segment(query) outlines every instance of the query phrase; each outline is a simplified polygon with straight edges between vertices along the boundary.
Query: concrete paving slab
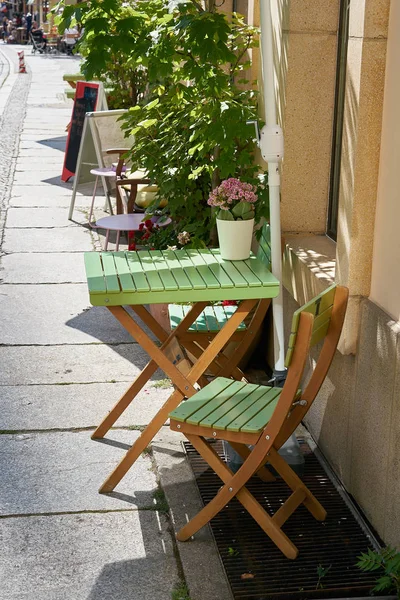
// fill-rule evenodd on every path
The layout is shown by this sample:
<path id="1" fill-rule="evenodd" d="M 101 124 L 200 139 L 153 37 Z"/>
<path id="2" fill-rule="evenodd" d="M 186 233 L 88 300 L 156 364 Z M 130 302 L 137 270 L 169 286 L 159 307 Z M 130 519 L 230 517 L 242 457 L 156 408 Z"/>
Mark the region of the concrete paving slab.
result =
<path id="1" fill-rule="evenodd" d="M 184 437 L 164 426 L 154 439 L 152 444 L 153 454 L 159 474 L 161 486 L 165 493 L 170 509 L 172 526 L 175 533 L 201 510 L 203 506 L 193 474 L 182 447 Z M 209 526 L 208 525 L 200 530 L 188 543 L 177 542 L 178 549 L 186 579 L 190 585 L 190 600 L 232 600 L 230 588 L 225 576 Z"/>
<path id="2" fill-rule="evenodd" d="M 49 186 L 41 186 L 40 191 L 28 185 L 13 185 L 12 189 L 11 198 L 18 197 L 50 198 L 61 197 L 66 197 L 71 200 L 72 189 L 66 187 L 56 186 L 51 187 Z"/>
<path id="3" fill-rule="evenodd" d="M 20 345 L 24 344 L 73 344 L 97 342 L 110 343 L 133 342 L 132 338 L 105 307 L 90 307 L 87 284 L 42 285 L 16 285 L 12 284 L 3 286 L 0 298 L 0 314 L 2 314 L 2 325 L 0 333 L 0 344 Z"/>
<path id="4" fill-rule="evenodd" d="M 53 150 L 56 149 L 60 151 L 64 151 L 65 147 L 66 141 L 62 139 L 63 140 L 51 140 L 53 142 L 44 144 L 39 141 L 22 141 L 20 144 L 20 149 L 33 149 L 37 151 L 42 150 L 43 146 Z"/>
<path id="5" fill-rule="evenodd" d="M 2 491 L 0 501 L 0 515 L 35 514 L 121 509 L 136 507 L 150 507 L 154 505 L 154 493 L 157 488 L 156 476 L 153 471 L 150 457 L 145 454 L 140 456 L 112 494 L 98 494 L 98 488 L 113 470 L 139 435 L 139 431 L 113 430 L 106 439 L 98 441 L 91 440 L 89 431 L 77 432 L 25 433 L 12 435 L 0 434 L 0 454 L 2 461 Z"/>
<path id="6" fill-rule="evenodd" d="M 0 523 L 0 536 L 3 541 L 0 547 L 0 562 L 2 566 L 2 584 L 0 592 L 1 600 L 86 600 L 171 600 L 172 591 L 178 579 L 173 546 L 165 516 L 154 511 L 130 511 L 95 514 L 65 515 L 3 519 Z"/>
<path id="7" fill-rule="evenodd" d="M 74 252 L 89 251 L 93 250 L 93 240 L 91 231 L 81 227 L 72 227 L 67 230 L 58 228 L 50 229 L 5 229 L 5 235 L 2 249 L 6 252 L 20 252 L 24 253 L 37 252 Z"/>
<path id="8" fill-rule="evenodd" d="M 10 208 L 7 213 L 6 228 L 64 228 L 68 227 L 72 228 L 76 225 L 67 219 L 68 215 L 64 209 L 55 207 L 56 208 Z M 79 212 L 74 213 L 74 220 L 81 222 Z"/>
<path id="9" fill-rule="evenodd" d="M 34 186 L 43 187 L 41 186 L 56 185 L 62 187 L 68 186 L 72 193 L 72 184 L 61 181 L 61 171 L 62 167 L 60 161 L 60 169 L 55 169 L 43 171 L 33 170 L 15 171 L 14 182 L 15 185 Z M 55 176 L 55 170 L 60 174 Z M 38 191 L 40 194 L 40 188 Z"/>
<path id="10" fill-rule="evenodd" d="M 10 206 L 15 207 L 61 207 L 65 209 L 65 214 L 68 215 L 68 210 L 71 200 L 71 191 L 66 190 L 67 193 L 62 195 L 58 193 L 54 194 L 52 189 L 45 187 L 41 187 L 42 190 L 49 190 L 50 194 L 44 195 L 36 193 L 35 195 L 28 195 L 12 197 L 10 201 Z M 89 209 L 91 204 L 92 198 L 91 196 L 83 195 L 80 194 L 76 196 L 75 205 L 77 208 L 82 207 Z M 97 203 L 101 202 L 99 199 Z"/>
<path id="11" fill-rule="evenodd" d="M 90 345 L 16 346 L 0 346 L 1 381 L 3 385 L 19 385 L 65 383 L 88 383 L 120 381 L 131 383 L 146 365 L 149 359 L 147 355 L 138 344 L 118 344 L 114 345 L 96 344 Z M 154 381 L 165 378 L 164 374 L 159 370 L 151 377 Z"/>
<path id="12" fill-rule="evenodd" d="M 126 381 L 113 383 L 95 384 L 5 386 L 0 386 L 0 430 L 11 432 L 26 430 L 63 429 L 75 429 L 85 427 L 97 427 L 113 406 L 125 392 L 129 385 Z M 173 387 L 164 387 L 164 382 L 160 381 L 147 384 L 118 420 L 115 426 L 147 425 L 173 391 Z M 160 382 L 163 387 L 155 387 Z"/>
<path id="13" fill-rule="evenodd" d="M 0 274 L 0 280 L 2 279 L 4 283 L 18 284 L 33 283 L 39 284 L 46 283 L 82 283 L 86 282 L 83 253 L 75 253 L 71 254 L 67 253 L 40 253 L 24 254 L 18 253 L 5 256 L 2 259 Z"/>
<path id="14" fill-rule="evenodd" d="M 50 156 L 59 157 L 63 157 L 64 151 L 59 149 L 55 149 L 46 147 L 42 147 L 39 154 L 37 148 L 26 148 L 24 149 L 20 148 L 17 155 L 21 158 L 42 156 L 43 160 Z"/>

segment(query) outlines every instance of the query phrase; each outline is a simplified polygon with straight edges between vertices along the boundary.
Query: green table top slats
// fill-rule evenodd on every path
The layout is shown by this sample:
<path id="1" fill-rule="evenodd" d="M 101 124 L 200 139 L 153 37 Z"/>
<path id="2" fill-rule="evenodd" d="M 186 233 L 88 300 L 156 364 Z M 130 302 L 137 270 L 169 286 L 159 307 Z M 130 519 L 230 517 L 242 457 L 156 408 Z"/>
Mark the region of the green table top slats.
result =
<path id="1" fill-rule="evenodd" d="M 106 282 L 107 292 L 111 294 L 117 293 L 121 292 L 119 282 L 112 252 L 103 252 L 101 256 L 103 265 L 103 269 L 105 277 Z"/>
<path id="2" fill-rule="evenodd" d="M 253 256 L 247 261 L 230 262 L 221 260 L 217 251 L 182 250 L 173 251 L 154 251 L 85 253 L 85 261 L 91 304 L 97 305 L 119 306 L 123 305 L 194 302 L 202 301 L 213 302 L 232 299 L 236 300 L 270 298 L 277 296 L 279 291 L 278 282 L 263 264 Z M 210 323 L 213 318 L 212 313 L 207 313 Z"/>
<path id="3" fill-rule="evenodd" d="M 178 290 L 179 288 L 178 284 L 171 271 L 161 251 L 150 251 L 149 255 L 152 261 L 156 268 L 162 282 L 164 286 L 165 290 Z"/>
<path id="4" fill-rule="evenodd" d="M 179 261 L 173 251 L 167 250 L 162 252 L 168 268 L 173 271 L 173 275 L 180 289 L 184 290 L 187 289 L 193 289 L 193 286 L 190 281 L 187 275 L 181 266 Z"/>
<path id="5" fill-rule="evenodd" d="M 231 288 L 234 281 L 228 276 L 226 272 L 221 266 L 216 258 L 210 250 L 200 249 L 199 253 L 205 264 L 207 264 L 211 271 L 217 278 L 222 288 Z"/>
<path id="6" fill-rule="evenodd" d="M 214 274 L 201 256 L 198 251 L 189 249 L 185 251 L 189 257 L 199 273 L 205 282 L 208 289 L 220 288 L 221 286 L 218 280 Z"/>
<path id="7" fill-rule="evenodd" d="M 142 264 L 143 270 L 146 274 L 147 279 L 150 286 L 150 290 L 155 292 L 158 291 L 164 291 L 164 286 L 159 273 L 157 272 L 157 268 L 152 259 L 148 251 L 138 251 L 137 253 Z"/>
<path id="8" fill-rule="evenodd" d="M 123 292 L 132 292 L 136 291 L 136 289 L 129 267 L 128 263 L 125 257 L 125 252 L 114 252 L 113 255 L 116 269 Z"/>
<path id="9" fill-rule="evenodd" d="M 192 262 L 186 253 L 184 249 L 180 249 L 175 251 L 174 252 L 176 258 L 178 259 L 179 263 L 187 276 L 194 290 L 195 289 L 205 289 L 207 288 L 206 284 L 203 279 L 194 266 Z"/>
<path id="10" fill-rule="evenodd" d="M 200 423 L 235 394 L 247 384 L 239 381 L 231 381 L 231 385 L 218 393 L 200 408 L 185 419 L 187 423 L 195 425 L 200 425 Z"/>
<path id="11" fill-rule="evenodd" d="M 90 295 L 91 294 L 103 294 L 107 292 L 106 288 L 103 270 L 99 253 L 95 252 L 89 252 L 84 254 L 84 258 L 87 280 Z"/>
<path id="12" fill-rule="evenodd" d="M 202 420 L 199 424 L 202 426 L 214 427 L 215 422 L 217 422 L 225 416 L 229 411 L 233 409 L 245 399 L 249 396 L 250 392 L 249 385 L 251 386 L 251 391 L 255 391 L 259 386 L 253 384 L 246 384 L 240 389 L 232 396 L 228 399 L 223 402 L 220 406 L 214 408 L 211 414 L 204 418 Z M 213 402 L 218 401 L 219 396 L 217 396 Z"/>
<path id="13" fill-rule="evenodd" d="M 213 397 L 218 395 L 219 393 L 232 385 L 235 381 L 225 378 L 217 378 L 208 385 L 195 394 L 193 397 L 189 398 L 169 414 L 169 417 L 180 422 L 184 422 L 193 414 L 199 410 L 210 401 Z"/>
<path id="14" fill-rule="evenodd" d="M 146 292 L 150 291 L 150 287 L 145 274 L 141 263 L 137 253 L 133 252 L 126 252 L 125 256 L 128 267 L 133 279 L 137 292 Z"/>
<path id="15" fill-rule="evenodd" d="M 260 280 L 248 266 L 245 261 L 224 261 L 219 254 L 219 251 L 211 250 L 215 257 L 222 267 L 229 275 L 237 287 L 258 287 L 260 284 Z"/>
<path id="16" fill-rule="evenodd" d="M 236 266 L 237 263 L 244 264 L 243 261 L 226 261 L 220 257 L 219 253 L 215 253 L 214 256 L 215 260 L 219 263 L 221 267 L 229 276 L 233 282 L 236 287 L 248 287 L 248 283 Z M 258 282 L 259 285 L 259 279 Z"/>
<path id="17" fill-rule="evenodd" d="M 270 282 L 275 281 L 275 279 L 271 272 L 269 278 L 265 278 L 265 269 L 267 268 L 256 256 L 252 255 L 245 261 L 245 263 L 255 275 L 257 278 L 261 279 L 264 286 L 267 286 L 271 284 Z"/>

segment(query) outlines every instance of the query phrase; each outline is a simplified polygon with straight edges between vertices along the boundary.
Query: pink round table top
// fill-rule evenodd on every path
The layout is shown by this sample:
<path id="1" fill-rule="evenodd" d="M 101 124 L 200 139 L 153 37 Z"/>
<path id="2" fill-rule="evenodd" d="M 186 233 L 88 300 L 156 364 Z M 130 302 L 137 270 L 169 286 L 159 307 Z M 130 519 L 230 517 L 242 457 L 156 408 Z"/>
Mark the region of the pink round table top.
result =
<path id="1" fill-rule="evenodd" d="M 143 213 L 134 213 L 132 214 L 114 215 L 102 218 L 96 221 L 96 227 L 102 228 L 114 231 L 139 231 L 139 225 L 148 219 Z M 163 217 L 152 217 L 151 219 L 154 225 L 162 227 L 172 223 L 170 218 L 163 219 Z"/>
<path id="2" fill-rule="evenodd" d="M 90 173 L 99 176 L 109 177 L 108 176 L 112 177 L 116 177 L 116 171 L 109 167 L 102 167 L 104 168 L 98 167 L 100 168 L 95 168 L 90 170 Z"/>

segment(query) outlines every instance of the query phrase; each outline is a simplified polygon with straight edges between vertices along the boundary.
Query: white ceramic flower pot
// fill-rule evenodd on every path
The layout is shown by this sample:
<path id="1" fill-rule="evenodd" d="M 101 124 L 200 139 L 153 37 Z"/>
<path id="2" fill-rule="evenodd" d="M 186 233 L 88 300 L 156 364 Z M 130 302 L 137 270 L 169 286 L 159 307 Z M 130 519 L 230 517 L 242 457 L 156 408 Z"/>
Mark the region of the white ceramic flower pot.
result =
<path id="1" fill-rule="evenodd" d="M 219 242 L 220 252 L 222 258 L 226 260 L 244 260 L 249 258 L 252 240 L 252 237 L 254 225 L 254 219 L 242 221 L 231 221 L 216 219 Z"/>

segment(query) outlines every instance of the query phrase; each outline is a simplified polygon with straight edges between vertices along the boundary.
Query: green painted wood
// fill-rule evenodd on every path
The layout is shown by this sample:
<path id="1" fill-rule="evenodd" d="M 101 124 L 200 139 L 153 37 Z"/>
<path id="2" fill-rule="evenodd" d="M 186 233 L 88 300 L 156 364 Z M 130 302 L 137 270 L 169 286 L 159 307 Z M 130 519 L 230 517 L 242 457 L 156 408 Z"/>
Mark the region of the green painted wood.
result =
<path id="1" fill-rule="evenodd" d="M 150 287 L 145 274 L 144 274 L 142 265 L 138 256 L 136 252 L 126 252 L 125 255 L 126 262 L 133 279 L 137 292 L 146 292 L 150 291 Z"/>
<path id="2" fill-rule="evenodd" d="M 189 250 L 186 259 L 178 257 L 180 263 L 189 258 L 191 266 L 191 275 L 188 274 L 188 269 L 183 269 L 193 285 L 195 277 L 197 282 L 202 281 L 202 287 L 196 289 L 194 284 L 192 289 L 165 289 L 159 274 L 149 253 L 144 251 L 125 253 L 126 260 L 135 285 L 136 291 L 116 291 L 116 286 L 112 285 L 113 293 L 109 292 L 100 281 L 105 275 L 103 270 L 98 263 L 103 253 L 97 254 L 97 258 L 85 258 L 85 264 L 89 265 L 88 276 L 92 281 L 89 290 L 91 303 L 95 306 L 113 306 L 143 304 L 195 302 L 201 301 L 212 302 L 231 299 L 235 300 L 273 298 L 279 294 L 279 286 L 277 280 L 255 257 L 245 262 L 250 262 L 253 272 L 258 271 L 259 281 L 259 287 L 237 287 L 232 283 L 232 288 L 221 288 L 215 276 L 205 264 L 198 252 L 194 250 Z M 201 265 L 195 265 L 200 259 Z"/>
<path id="3" fill-rule="evenodd" d="M 184 423 L 190 416 L 199 410 L 223 390 L 227 389 L 235 382 L 227 378 L 221 378 L 216 379 L 209 384 L 194 395 L 183 402 L 169 414 L 170 418 Z"/>
<path id="4" fill-rule="evenodd" d="M 203 311 L 206 323 L 207 329 L 210 332 L 214 332 L 219 331 L 219 325 L 215 315 L 214 308 L 213 306 L 208 306 Z"/>
<path id="5" fill-rule="evenodd" d="M 280 397 L 274 397 L 266 406 L 244 425 L 242 426 L 240 431 L 244 433 L 257 433 L 262 431 L 267 424 L 268 424 L 277 405 Z"/>
<path id="6" fill-rule="evenodd" d="M 150 287 L 150 291 L 156 292 L 165 290 L 163 283 L 151 256 L 148 251 L 138 251 L 137 253 L 141 262 L 143 270 L 145 273 Z"/>
<path id="7" fill-rule="evenodd" d="M 247 392 L 242 401 L 235 406 L 214 423 L 213 428 L 223 430 L 231 430 L 231 426 L 233 423 L 234 430 L 238 431 L 234 424 L 245 411 L 247 410 L 265 394 L 265 386 L 254 386 L 253 390 L 246 388 L 243 390 Z"/>
<path id="8" fill-rule="evenodd" d="M 293 315 L 291 330 L 293 332 L 297 332 L 301 312 L 306 312 L 311 314 L 317 316 L 325 311 L 333 305 L 336 289 L 336 283 L 328 288 L 326 290 L 298 309 Z"/>
<path id="9" fill-rule="evenodd" d="M 105 278 L 107 290 L 109 294 L 119 293 L 121 291 L 117 275 L 113 256 L 113 252 L 102 252 L 101 257 L 103 266 L 103 270 Z"/>
<path id="10" fill-rule="evenodd" d="M 172 274 L 178 285 L 179 289 L 192 289 L 193 287 L 187 275 L 181 265 L 178 259 L 173 251 L 167 250 L 162 252 L 168 268 L 171 270 Z"/>
<path id="11" fill-rule="evenodd" d="M 169 312 L 169 316 L 171 329 L 175 329 L 183 319 L 185 315 L 184 314 L 183 306 L 182 305 L 170 304 L 168 308 Z"/>
<path id="12" fill-rule="evenodd" d="M 208 289 L 213 289 L 221 287 L 219 282 L 214 273 L 210 270 L 209 266 L 205 264 L 204 258 L 200 255 L 198 251 L 189 249 L 186 252 L 198 272 L 201 276 L 205 283 Z"/>
<path id="13" fill-rule="evenodd" d="M 156 250 L 154 251 L 150 251 L 149 254 L 152 261 L 156 268 L 165 289 L 170 291 L 179 289 L 179 286 L 171 270 L 168 265 L 164 256 L 162 252 Z M 184 289 L 191 289 L 191 286 L 186 285 Z"/>
<path id="14" fill-rule="evenodd" d="M 275 278 L 269 270 L 256 256 L 251 255 L 245 262 L 245 263 L 255 275 L 259 278 L 262 283 L 262 285 L 266 286 L 270 285 L 270 281 L 272 282 Z M 269 272 L 269 276 L 265 274 Z"/>
<path id="15" fill-rule="evenodd" d="M 330 322 L 330 320 L 324 322 L 321 326 L 313 331 L 310 342 L 310 347 L 312 347 L 317 344 L 325 338 L 327 334 L 329 328 Z"/>
<path id="16" fill-rule="evenodd" d="M 203 279 L 194 266 L 190 258 L 186 253 L 184 249 L 174 251 L 174 253 L 190 282 L 194 290 L 195 289 L 206 289 L 207 287 Z"/>
<path id="17" fill-rule="evenodd" d="M 226 415 L 229 411 L 233 409 L 245 399 L 248 397 L 251 392 L 256 390 L 259 386 L 252 384 L 244 384 L 242 388 L 237 391 L 234 395 L 224 400 L 222 404 L 218 403 L 219 396 L 215 397 L 209 404 L 208 406 L 215 404 L 215 407 L 208 416 L 201 420 L 200 425 L 206 427 L 213 427 L 214 423 Z M 249 388 L 250 385 L 252 389 Z"/>
<path id="18" fill-rule="evenodd" d="M 243 264 L 246 268 L 244 261 L 236 261 L 232 262 L 223 260 L 219 253 L 219 248 L 211 251 L 214 255 L 217 262 L 218 261 L 221 267 L 227 274 L 232 281 L 235 287 L 248 287 L 248 283 L 246 279 L 242 274 Z"/>
<path id="19" fill-rule="evenodd" d="M 134 292 L 136 289 L 124 252 L 114 252 L 113 255 L 115 265 L 121 287 L 123 292 Z"/>
<path id="20" fill-rule="evenodd" d="M 289 367 L 292 359 L 296 340 L 301 312 L 306 312 L 315 315 L 313 326 L 313 332 L 310 344 L 311 347 L 323 339 L 328 330 L 331 317 L 336 288 L 336 283 L 328 288 L 323 292 L 301 307 L 294 313 L 291 328 L 291 334 L 289 340 L 288 348 L 285 360 L 285 366 Z"/>
<path id="21" fill-rule="evenodd" d="M 221 406 L 231 397 L 243 388 L 246 384 L 240 381 L 236 381 L 228 380 L 232 383 L 226 388 L 215 395 L 212 390 L 209 391 L 210 395 L 208 402 L 188 417 L 187 416 L 186 422 L 193 425 L 199 425 L 203 419 L 204 419 L 212 412 Z M 202 390 L 206 390 L 211 386 L 207 386 Z"/>
<path id="22" fill-rule="evenodd" d="M 271 265 L 271 257 L 270 234 L 270 229 L 269 224 L 265 224 L 262 228 L 262 232 L 261 237 L 259 241 L 259 249 L 257 253 L 257 257 L 270 269 Z"/>
<path id="23" fill-rule="evenodd" d="M 246 427 L 247 422 L 254 418 L 259 412 L 276 399 L 278 399 L 282 391 L 282 388 L 272 388 L 267 386 L 263 386 L 265 393 L 236 419 L 229 424 L 228 431 L 246 431 L 242 428 Z M 253 432 L 258 431 L 257 429 L 247 429 L 246 432 Z"/>
<path id="24" fill-rule="evenodd" d="M 85 253 L 84 257 L 85 267 L 88 285 L 89 290 L 90 294 L 103 294 L 107 292 L 107 290 L 103 272 L 102 265 L 99 253 L 95 252 L 91 252 L 89 253 Z"/>
<path id="25" fill-rule="evenodd" d="M 211 250 L 207 250 L 201 249 L 199 252 L 204 261 L 209 267 L 212 272 L 216 277 L 220 284 L 222 288 L 231 288 L 234 283 L 223 268 L 220 263 Z"/>

